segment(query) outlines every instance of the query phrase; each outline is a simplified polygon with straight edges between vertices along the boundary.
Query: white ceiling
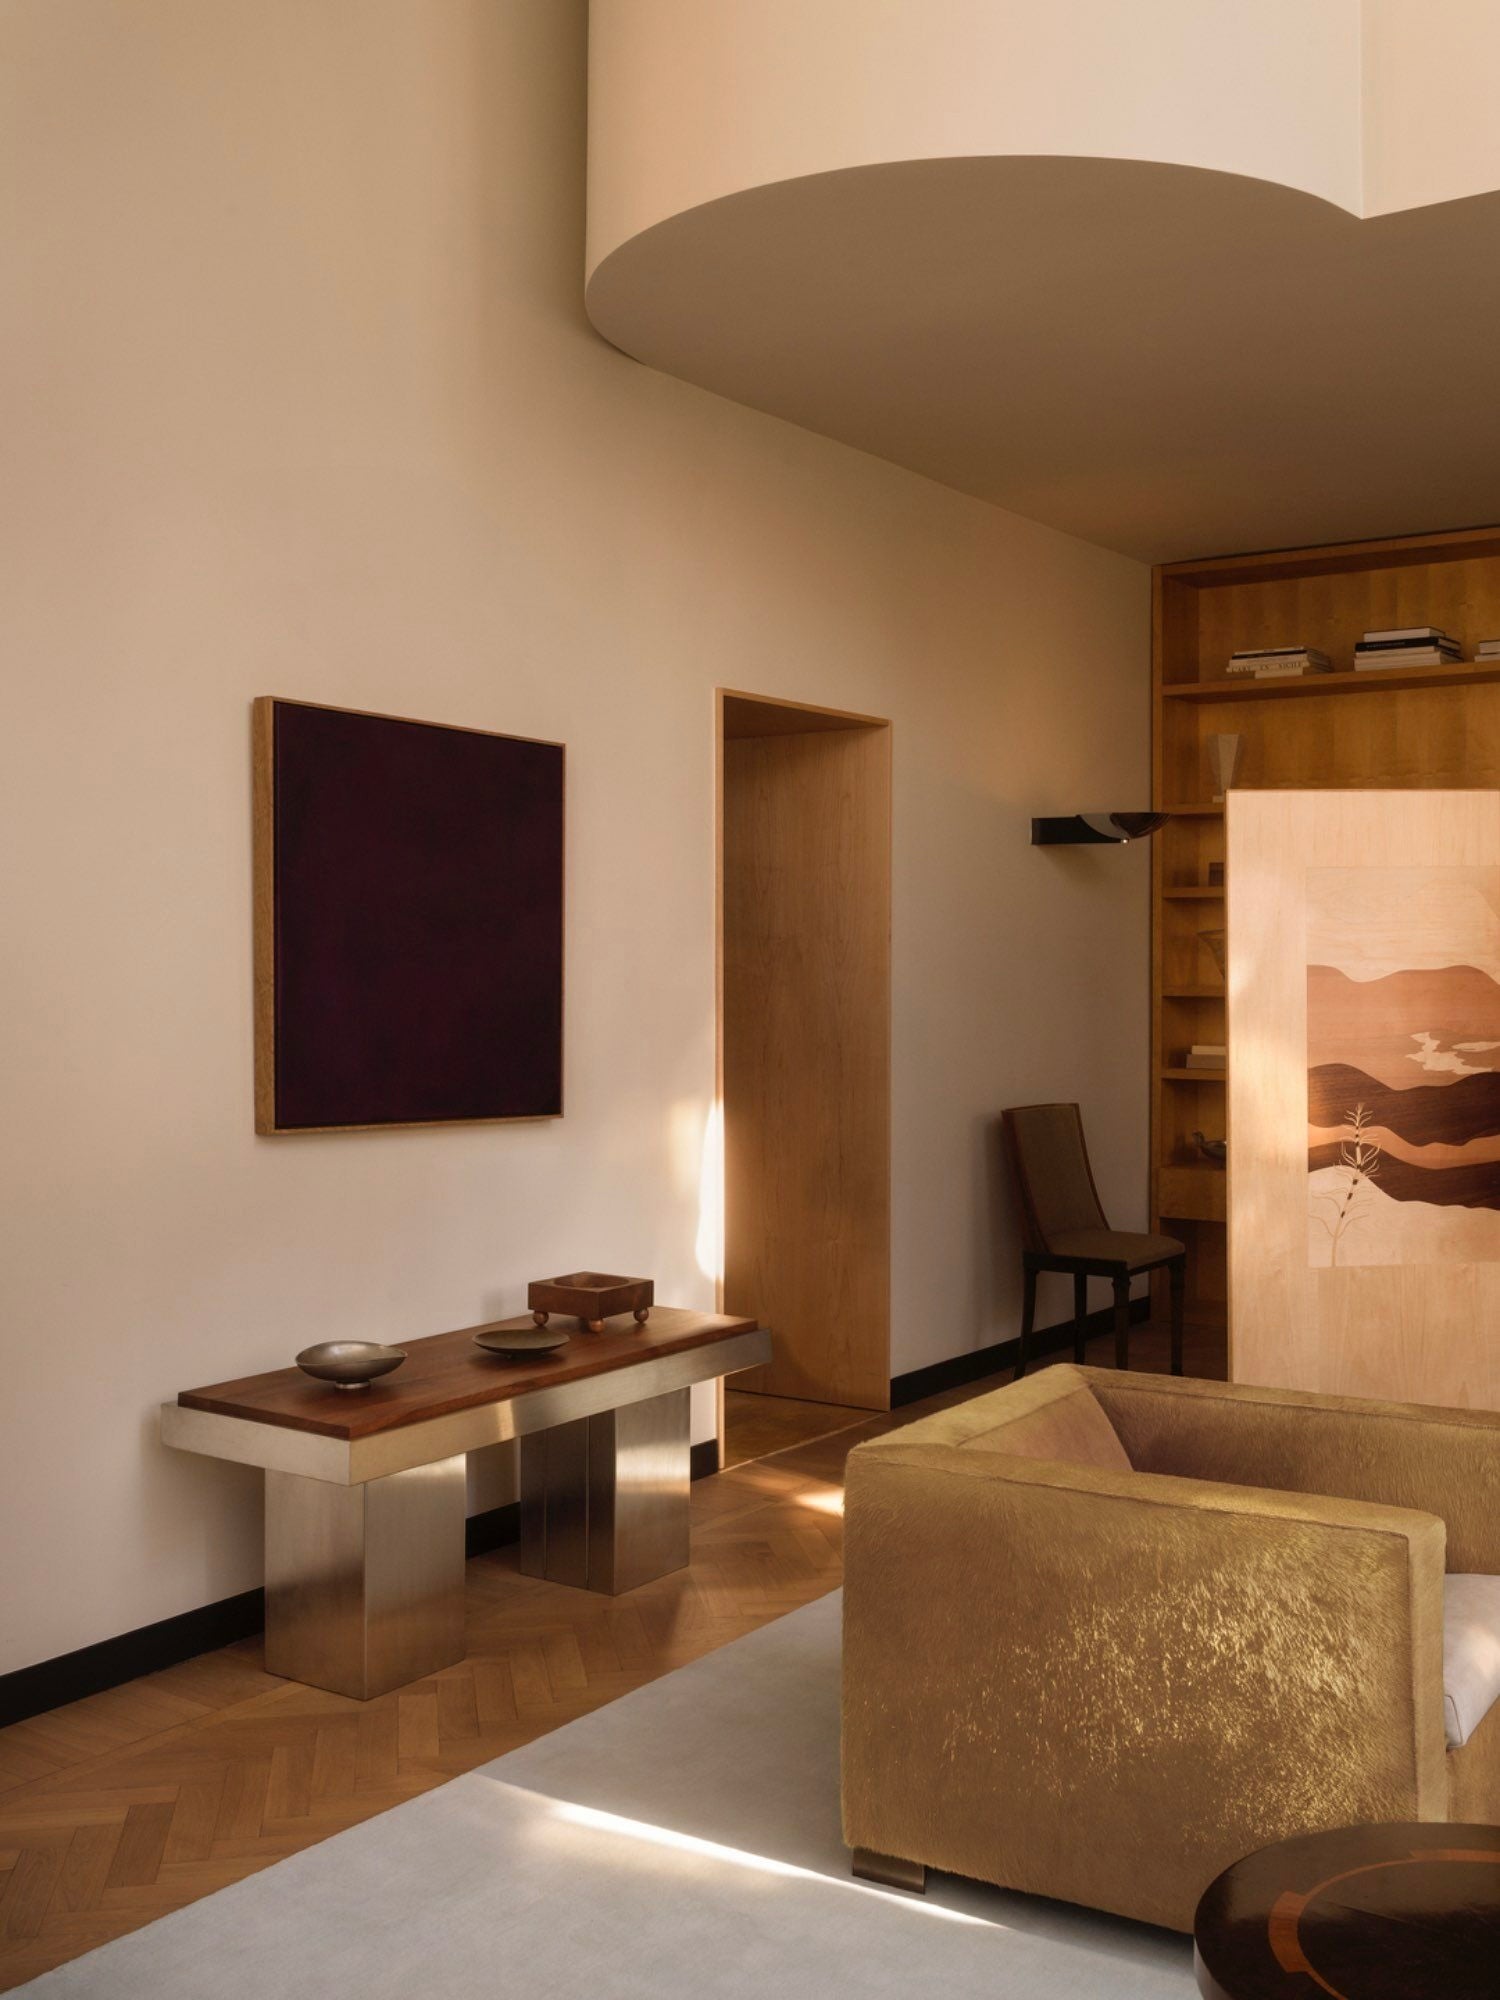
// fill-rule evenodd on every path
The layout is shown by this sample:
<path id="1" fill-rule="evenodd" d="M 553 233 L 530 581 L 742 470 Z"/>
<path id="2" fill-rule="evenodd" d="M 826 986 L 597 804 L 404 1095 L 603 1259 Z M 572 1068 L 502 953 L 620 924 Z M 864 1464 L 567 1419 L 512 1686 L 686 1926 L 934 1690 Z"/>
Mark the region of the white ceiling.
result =
<path id="1" fill-rule="evenodd" d="M 810 175 L 711 200 L 645 230 L 605 257 L 588 283 L 588 312 L 603 336 L 644 362 L 1100 544 L 1150 561 L 1424 530 L 1500 520 L 1500 193 L 1365 218 L 1278 184 L 1192 167 L 1095 158 L 985 157 L 899 162 Z"/>

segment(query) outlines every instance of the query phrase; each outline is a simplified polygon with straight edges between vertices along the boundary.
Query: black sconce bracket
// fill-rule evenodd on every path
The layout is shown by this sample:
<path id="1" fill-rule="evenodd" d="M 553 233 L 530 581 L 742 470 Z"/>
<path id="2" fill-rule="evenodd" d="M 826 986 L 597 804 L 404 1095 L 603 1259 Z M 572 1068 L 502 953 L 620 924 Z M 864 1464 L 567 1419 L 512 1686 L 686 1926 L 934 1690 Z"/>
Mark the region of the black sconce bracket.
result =
<path id="1" fill-rule="evenodd" d="M 1154 833 L 1170 816 L 1163 812 L 1094 812 L 1032 818 L 1031 844 L 1035 846 L 1066 844 L 1122 844 Z"/>

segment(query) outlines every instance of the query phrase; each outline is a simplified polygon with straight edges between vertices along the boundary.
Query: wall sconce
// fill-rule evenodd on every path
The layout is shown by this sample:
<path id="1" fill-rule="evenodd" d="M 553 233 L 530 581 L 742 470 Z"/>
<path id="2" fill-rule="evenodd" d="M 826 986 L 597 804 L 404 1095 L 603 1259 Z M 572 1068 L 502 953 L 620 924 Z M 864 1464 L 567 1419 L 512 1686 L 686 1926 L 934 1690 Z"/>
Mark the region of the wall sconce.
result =
<path id="1" fill-rule="evenodd" d="M 1048 817 L 1033 817 L 1031 824 L 1031 844 L 1035 846 L 1065 844 L 1122 844 L 1154 833 L 1170 816 L 1164 812 L 1094 812 Z"/>

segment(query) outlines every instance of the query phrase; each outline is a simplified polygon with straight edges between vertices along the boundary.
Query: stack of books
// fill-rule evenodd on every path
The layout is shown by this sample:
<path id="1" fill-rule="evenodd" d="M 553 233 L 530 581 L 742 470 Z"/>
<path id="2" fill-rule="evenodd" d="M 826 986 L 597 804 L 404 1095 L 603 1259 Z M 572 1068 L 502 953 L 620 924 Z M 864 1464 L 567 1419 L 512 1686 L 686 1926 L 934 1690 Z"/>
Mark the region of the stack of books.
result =
<path id="1" fill-rule="evenodd" d="M 1227 1045 L 1194 1043 L 1187 1053 L 1184 1066 L 1190 1069 L 1199 1069 L 1223 1071 L 1227 1065 Z"/>
<path id="2" fill-rule="evenodd" d="M 1423 626 L 1367 631 L 1355 648 L 1355 670 L 1388 669 L 1459 661 L 1462 656 L 1462 645 L 1440 628 Z"/>
<path id="3" fill-rule="evenodd" d="M 1327 672 L 1331 670 L 1330 656 L 1320 650 L 1305 646 L 1288 646 L 1272 648 L 1239 650 L 1231 655 L 1227 670 L 1230 676 L 1246 675 L 1257 679 L 1293 677 L 1312 672 Z"/>
<path id="4" fill-rule="evenodd" d="M 1476 660 L 1490 662 L 1500 661 L 1500 638 L 1480 641 L 1476 651 Z"/>

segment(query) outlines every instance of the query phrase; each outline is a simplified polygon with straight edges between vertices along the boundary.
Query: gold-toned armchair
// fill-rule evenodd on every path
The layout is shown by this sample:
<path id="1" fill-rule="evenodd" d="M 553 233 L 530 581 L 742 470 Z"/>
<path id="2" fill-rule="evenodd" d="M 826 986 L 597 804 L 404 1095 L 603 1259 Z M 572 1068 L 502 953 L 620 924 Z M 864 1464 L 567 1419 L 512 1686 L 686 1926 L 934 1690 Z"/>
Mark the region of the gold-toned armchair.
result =
<path id="1" fill-rule="evenodd" d="M 1208 1881 L 1245 1852 L 1300 1832 L 1365 1821 L 1500 1819 L 1500 1705 L 1472 1704 L 1466 1742 L 1447 1748 L 1444 1667 L 1445 1568 L 1485 1591 L 1500 1572 L 1500 1415 L 1371 1402 L 1062 1365 L 858 1447 L 847 1462 L 842 1813 L 857 1873 L 914 1888 L 928 1866 L 1185 1930 Z M 1500 1623 L 1492 1618 L 1479 1665 L 1500 1659 Z"/>

